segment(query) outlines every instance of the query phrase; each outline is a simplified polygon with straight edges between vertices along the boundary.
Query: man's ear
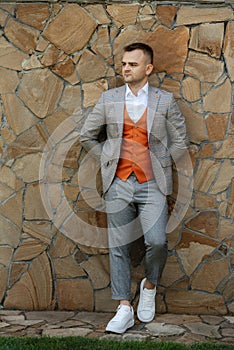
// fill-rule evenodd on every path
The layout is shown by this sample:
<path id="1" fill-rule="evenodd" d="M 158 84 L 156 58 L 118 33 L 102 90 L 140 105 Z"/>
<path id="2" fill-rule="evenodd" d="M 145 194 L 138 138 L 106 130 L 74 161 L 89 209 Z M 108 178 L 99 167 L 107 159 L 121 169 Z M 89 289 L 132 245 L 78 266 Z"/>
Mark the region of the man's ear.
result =
<path id="1" fill-rule="evenodd" d="M 149 76 L 152 72 L 154 68 L 155 67 L 151 64 L 148 64 L 147 66 L 146 75 L 148 75 Z"/>

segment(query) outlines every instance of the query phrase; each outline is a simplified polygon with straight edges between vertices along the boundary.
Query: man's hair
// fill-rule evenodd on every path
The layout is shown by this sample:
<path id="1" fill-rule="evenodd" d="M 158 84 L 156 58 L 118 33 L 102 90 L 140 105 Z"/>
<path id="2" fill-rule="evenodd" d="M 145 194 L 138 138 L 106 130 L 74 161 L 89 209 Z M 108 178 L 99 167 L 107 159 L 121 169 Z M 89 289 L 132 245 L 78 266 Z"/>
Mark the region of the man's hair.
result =
<path id="1" fill-rule="evenodd" d="M 142 50 L 145 54 L 149 56 L 150 60 L 150 63 L 153 64 L 153 52 L 152 48 L 148 45 L 143 43 L 133 43 L 124 47 L 124 52 L 130 52 L 134 50 Z"/>

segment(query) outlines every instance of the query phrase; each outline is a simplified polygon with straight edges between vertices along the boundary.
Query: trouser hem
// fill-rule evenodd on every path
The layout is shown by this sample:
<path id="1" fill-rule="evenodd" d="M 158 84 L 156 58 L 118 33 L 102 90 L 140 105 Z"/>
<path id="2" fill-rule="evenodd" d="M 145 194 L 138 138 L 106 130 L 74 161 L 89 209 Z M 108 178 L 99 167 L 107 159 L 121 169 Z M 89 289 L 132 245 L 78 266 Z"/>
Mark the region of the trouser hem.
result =
<path id="1" fill-rule="evenodd" d="M 130 301 L 131 298 L 129 296 L 125 297 L 127 296 L 112 296 L 112 300 L 120 300 L 118 301 L 125 300 Z"/>

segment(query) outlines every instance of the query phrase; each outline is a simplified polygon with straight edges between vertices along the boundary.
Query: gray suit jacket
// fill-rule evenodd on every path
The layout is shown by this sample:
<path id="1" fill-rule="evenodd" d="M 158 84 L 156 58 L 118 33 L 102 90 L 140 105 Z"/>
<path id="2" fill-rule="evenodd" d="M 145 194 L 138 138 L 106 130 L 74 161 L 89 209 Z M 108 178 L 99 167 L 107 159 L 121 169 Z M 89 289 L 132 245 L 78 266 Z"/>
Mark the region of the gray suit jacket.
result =
<path id="1" fill-rule="evenodd" d="M 178 106 L 171 93 L 149 86 L 148 97 L 147 129 L 148 131 L 148 141 L 154 175 L 160 189 L 166 195 L 171 194 L 172 190 L 172 159 L 176 162 L 183 154 L 186 150 L 188 145 L 188 141 L 186 133 L 185 121 L 179 110 Z M 111 89 L 103 93 L 93 110 L 88 116 L 81 130 L 80 136 L 80 140 L 86 150 L 101 163 L 101 169 L 103 188 L 104 193 L 108 190 L 114 178 L 120 155 L 123 129 L 124 115 L 125 85 L 122 87 Z M 106 131 L 106 140 L 100 143 L 98 136 L 104 127 Z"/>

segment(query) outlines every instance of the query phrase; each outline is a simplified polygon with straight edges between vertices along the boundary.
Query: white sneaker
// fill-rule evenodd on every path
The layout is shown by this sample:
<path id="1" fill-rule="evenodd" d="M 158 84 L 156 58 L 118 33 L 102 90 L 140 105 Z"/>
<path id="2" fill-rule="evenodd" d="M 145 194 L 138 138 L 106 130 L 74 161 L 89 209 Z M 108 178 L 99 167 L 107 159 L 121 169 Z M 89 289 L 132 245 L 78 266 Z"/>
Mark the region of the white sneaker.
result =
<path id="1" fill-rule="evenodd" d="M 120 304 L 117 309 L 117 313 L 116 314 L 109 322 L 106 328 L 106 331 L 109 332 L 120 333 L 118 334 L 124 333 L 127 329 L 132 327 L 134 324 L 134 311 L 132 307 L 127 305 Z"/>
<path id="2" fill-rule="evenodd" d="M 144 288 L 144 283 L 145 285 L 146 278 L 145 278 L 141 281 L 140 290 L 140 296 L 137 311 L 137 315 L 139 320 L 143 322 L 148 322 L 152 321 L 155 315 L 155 304 L 156 286 L 153 290 Z"/>

